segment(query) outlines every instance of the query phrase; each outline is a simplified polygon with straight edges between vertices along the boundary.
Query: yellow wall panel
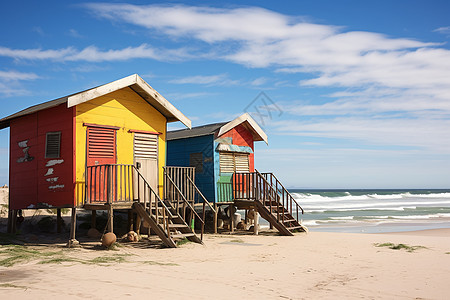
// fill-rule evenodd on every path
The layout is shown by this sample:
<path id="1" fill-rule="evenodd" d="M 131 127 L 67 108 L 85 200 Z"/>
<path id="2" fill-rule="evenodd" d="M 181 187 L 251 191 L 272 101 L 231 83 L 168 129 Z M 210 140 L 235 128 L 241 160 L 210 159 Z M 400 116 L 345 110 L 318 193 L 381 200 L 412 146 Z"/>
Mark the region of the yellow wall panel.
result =
<path id="1" fill-rule="evenodd" d="M 165 141 L 167 120 L 163 115 L 133 91 L 129 88 L 123 89 L 89 101 L 76 106 L 76 182 L 84 182 L 84 178 L 86 155 L 86 135 L 87 127 L 82 125 L 85 123 L 120 127 L 116 134 L 116 155 L 118 164 L 133 164 L 133 134 L 128 130 L 139 130 L 157 132 L 162 133 L 159 135 L 158 146 L 159 190 L 161 196 L 163 191 L 163 167 L 166 161 L 166 145 Z M 78 203 L 81 204 L 81 196 L 77 194 Z"/>

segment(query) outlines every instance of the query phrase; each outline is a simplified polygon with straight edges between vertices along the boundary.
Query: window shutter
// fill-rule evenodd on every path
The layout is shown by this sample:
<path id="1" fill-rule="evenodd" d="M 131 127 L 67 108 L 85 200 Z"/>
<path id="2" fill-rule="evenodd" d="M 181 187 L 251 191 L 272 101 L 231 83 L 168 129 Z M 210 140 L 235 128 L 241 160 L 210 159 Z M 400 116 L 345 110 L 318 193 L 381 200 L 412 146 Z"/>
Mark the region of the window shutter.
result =
<path id="1" fill-rule="evenodd" d="M 93 158 L 115 158 L 115 130 L 111 129 L 104 128 L 88 127 L 88 157 Z"/>
<path id="2" fill-rule="evenodd" d="M 156 159 L 159 157 L 157 156 L 158 150 L 158 135 L 148 134 L 135 133 L 134 136 L 134 152 L 135 158 L 152 159 Z"/>
<path id="3" fill-rule="evenodd" d="M 46 135 L 46 143 L 45 154 L 45 158 L 59 158 L 60 156 L 60 148 L 61 136 L 61 132 L 48 132 Z"/>
<path id="4" fill-rule="evenodd" d="M 237 173 L 244 173 L 249 172 L 249 156 L 248 154 L 244 154 L 236 153 L 234 157 L 235 159 L 235 169 Z"/>
<path id="5" fill-rule="evenodd" d="M 220 172 L 223 173 L 233 173 L 234 171 L 234 162 L 233 153 L 229 153 L 223 152 L 221 153 L 220 154 Z"/>

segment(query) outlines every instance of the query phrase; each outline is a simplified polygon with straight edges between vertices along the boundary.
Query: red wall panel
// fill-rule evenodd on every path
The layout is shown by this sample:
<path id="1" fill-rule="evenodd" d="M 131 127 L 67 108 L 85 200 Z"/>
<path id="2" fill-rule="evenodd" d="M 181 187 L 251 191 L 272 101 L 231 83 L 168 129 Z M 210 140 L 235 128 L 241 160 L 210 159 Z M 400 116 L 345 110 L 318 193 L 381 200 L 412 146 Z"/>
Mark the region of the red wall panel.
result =
<path id="1" fill-rule="evenodd" d="M 229 137 L 232 138 L 232 142 L 234 145 L 241 146 L 247 146 L 251 148 L 254 152 L 254 142 L 253 137 L 250 131 L 245 128 L 242 124 L 240 124 L 232 129 L 221 136 L 221 138 Z M 250 172 L 254 172 L 254 155 L 252 152 L 249 156 L 249 166 Z"/>
<path id="2" fill-rule="evenodd" d="M 11 121 L 11 160 L 10 165 L 11 209 L 23 209 L 31 206 L 38 207 L 52 206 L 57 207 L 69 207 L 74 205 L 74 195 L 73 162 L 74 158 L 73 149 L 73 108 L 67 108 L 65 104 L 45 110 Z M 45 158 L 46 132 L 61 132 L 60 158 Z M 18 146 L 18 142 L 28 139 L 28 151 L 34 160 L 17 163 L 17 158 L 23 150 Z"/>

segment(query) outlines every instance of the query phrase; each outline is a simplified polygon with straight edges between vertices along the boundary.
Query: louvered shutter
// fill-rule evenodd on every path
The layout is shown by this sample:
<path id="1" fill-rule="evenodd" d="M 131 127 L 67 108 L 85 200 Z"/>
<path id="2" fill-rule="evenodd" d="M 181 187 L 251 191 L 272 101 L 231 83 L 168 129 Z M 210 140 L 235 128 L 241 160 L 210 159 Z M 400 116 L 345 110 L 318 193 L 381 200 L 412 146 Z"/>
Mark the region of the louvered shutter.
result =
<path id="1" fill-rule="evenodd" d="M 235 171 L 238 173 L 242 173 L 249 172 L 249 155 L 247 154 L 236 153 L 234 154 L 235 162 Z"/>
<path id="2" fill-rule="evenodd" d="M 157 159 L 158 147 L 158 135 L 148 134 L 135 133 L 134 138 L 134 152 L 135 158 L 150 159 Z"/>
<path id="3" fill-rule="evenodd" d="M 103 159 L 101 158 L 110 159 L 115 159 L 115 130 L 111 129 L 103 128 L 89 127 L 88 130 L 88 158 Z"/>
<path id="4" fill-rule="evenodd" d="M 59 158 L 60 156 L 60 150 L 61 132 L 48 132 L 46 135 L 46 143 L 45 154 L 45 158 Z"/>
<path id="5" fill-rule="evenodd" d="M 220 155 L 220 173 L 233 173 L 234 171 L 234 160 L 233 153 L 221 152 Z"/>

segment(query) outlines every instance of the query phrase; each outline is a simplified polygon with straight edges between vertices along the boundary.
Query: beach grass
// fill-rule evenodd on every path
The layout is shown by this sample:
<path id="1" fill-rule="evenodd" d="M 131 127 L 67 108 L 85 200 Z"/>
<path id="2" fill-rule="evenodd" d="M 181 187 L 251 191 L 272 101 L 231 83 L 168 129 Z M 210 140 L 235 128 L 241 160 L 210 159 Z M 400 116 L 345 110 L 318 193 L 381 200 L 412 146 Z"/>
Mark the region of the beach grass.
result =
<path id="1" fill-rule="evenodd" d="M 9 283 L 1 283 L 0 286 L 0 288 L 14 288 L 23 289 L 27 289 L 27 287 L 13 284 Z"/>
<path id="2" fill-rule="evenodd" d="M 240 239 L 233 239 L 231 240 L 230 241 L 230 242 L 235 243 L 244 243 L 244 241 Z"/>
<path id="3" fill-rule="evenodd" d="M 181 246 L 190 242 L 187 238 L 183 238 L 185 239 L 178 240 L 176 243 L 177 247 L 180 246 Z"/>
<path id="4" fill-rule="evenodd" d="M 408 252 L 414 252 L 415 250 L 422 249 L 427 249 L 427 247 L 423 246 L 411 246 L 402 243 L 396 244 L 390 242 L 386 242 L 388 243 L 375 243 L 374 245 L 377 247 L 387 247 L 394 250 L 401 250 L 403 249 L 407 251 Z"/>
<path id="5" fill-rule="evenodd" d="M 74 263 L 87 264 L 106 265 L 127 262 L 126 257 L 132 254 L 120 254 L 104 256 L 100 256 L 90 259 L 84 259 L 71 257 L 66 255 L 66 252 L 70 251 L 70 249 L 66 250 L 52 251 L 41 251 L 26 246 L 18 245 L 9 245 L 7 246 L 0 247 L 0 266 L 7 267 L 11 267 L 17 264 L 30 262 L 31 261 L 38 261 L 37 264 L 51 264 Z"/>
<path id="6" fill-rule="evenodd" d="M 20 245 L 9 245 L 0 248 L 0 256 L 7 256 L 0 260 L 0 266 L 10 267 L 18 263 L 28 262 L 29 261 L 44 258 L 62 255 L 62 251 L 40 251 L 28 248 L 28 247 Z"/>

